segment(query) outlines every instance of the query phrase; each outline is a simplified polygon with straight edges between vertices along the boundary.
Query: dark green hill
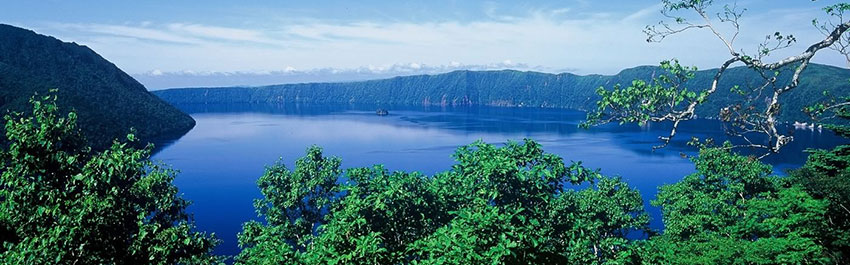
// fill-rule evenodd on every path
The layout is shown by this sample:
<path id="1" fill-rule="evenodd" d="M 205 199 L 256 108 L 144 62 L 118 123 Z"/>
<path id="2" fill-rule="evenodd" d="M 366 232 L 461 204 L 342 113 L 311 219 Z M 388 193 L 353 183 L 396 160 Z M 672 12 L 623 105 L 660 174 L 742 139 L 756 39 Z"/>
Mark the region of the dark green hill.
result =
<path id="1" fill-rule="evenodd" d="M 191 117 L 153 95 L 134 79 L 87 47 L 72 43 L 68 43 L 21 28 L 0 24 L 0 109 L 5 113 L 10 110 L 19 111 L 29 109 L 28 100 L 34 93 L 45 94 L 51 89 L 58 89 L 59 105 L 63 111 L 76 110 L 79 118 L 78 122 L 91 143 L 96 147 L 103 147 L 108 144 L 115 138 L 122 138 L 132 127 L 137 130 L 137 134 L 143 141 L 159 137 L 183 134 L 194 126 L 195 122 Z"/>
<path id="2" fill-rule="evenodd" d="M 255 87 L 191 88 L 161 90 L 153 93 L 174 104 L 268 103 L 346 103 L 428 105 L 472 105 L 549 107 L 585 110 L 593 108 L 597 99 L 595 91 L 600 85 L 610 89 L 616 83 L 628 84 L 635 79 L 650 79 L 653 75 L 662 73 L 657 66 L 642 66 L 624 70 L 615 75 L 592 75 L 580 76 L 567 73 L 553 74 L 509 70 L 495 71 L 457 71 L 443 74 L 410 76 L 359 82 L 290 84 Z M 808 67 L 799 87 L 788 94 L 783 103 L 785 110 L 780 117 L 784 121 L 805 121 L 809 118 L 800 111 L 805 105 L 825 99 L 821 91 L 826 90 L 836 96 L 850 96 L 850 70 L 829 66 L 813 64 Z M 728 69 L 717 92 L 709 103 L 698 109 L 697 114 L 702 117 L 712 117 L 718 115 L 720 107 L 736 99 L 729 90 L 733 85 L 756 86 L 761 79 L 755 72 L 744 67 Z M 706 70 L 697 72 L 695 79 L 688 83 L 692 87 L 707 87 L 716 70 Z"/>

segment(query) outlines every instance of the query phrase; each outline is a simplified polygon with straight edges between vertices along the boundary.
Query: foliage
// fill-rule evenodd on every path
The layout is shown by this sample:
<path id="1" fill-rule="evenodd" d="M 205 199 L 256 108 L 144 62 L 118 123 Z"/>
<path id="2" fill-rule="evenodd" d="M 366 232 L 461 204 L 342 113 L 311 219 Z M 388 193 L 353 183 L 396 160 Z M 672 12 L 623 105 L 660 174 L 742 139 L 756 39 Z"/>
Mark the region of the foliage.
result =
<path id="1" fill-rule="evenodd" d="M 850 97 L 835 97 L 830 95 L 828 91 L 822 93 L 829 98 L 808 106 L 802 110 L 816 120 L 827 123 L 825 127 L 839 135 L 845 137 L 850 137 L 850 126 L 847 125 L 847 121 L 850 120 Z"/>
<path id="2" fill-rule="evenodd" d="M 133 134 L 127 135 L 128 142 L 114 142 L 110 148 L 101 152 L 91 152 L 77 126 L 77 114 L 73 111 L 62 117 L 56 105 L 56 95 L 31 98 L 32 116 L 16 113 L 6 116 L 6 136 L 10 142 L 8 149 L 2 152 L 2 170 L 0 174 L 0 264 L 208 264 L 219 260 L 210 254 L 217 241 L 212 235 L 196 232 L 185 211 L 189 202 L 179 196 L 177 188 L 171 184 L 176 172 L 148 161 L 151 148 L 135 149 L 127 145 L 136 140 Z"/>
<path id="3" fill-rule="evenodd" d="M 709 114 L 728 123 L 724 128 L 731 135 L 745 142 L 726 148 L 760 148 L 766 151 L 761 157 L 777 152 L 793 140 L 793 134 L 784 132 L 783 124 L 793 121 L 808 121 L 802 114 L 817 114 L 849 104 L 846 94 L 829 96 L 836 90 L 825 88 L 823 81 L 830 80 L 832 84 L 846 84 L 846 75 L 838 75 L 825 79 L 821 77 L 811 78 L 810 61 L 822 49 L 833 49 L 850 61 L 850 34 L 845 34 L 850 28 L 850 21 L 844 21 L 844 12 L 849 11 L 847 2 L 822 8 L 829 17 L 824 23 L 816 19 L 811 22 L 824 36 L 822 40 L 811 44 L 797 54 L 770 61 L 769 57 L 777 51 L 792 47 L 798 41 L 793 35 L 776 32 L 766 36 L 753 52 L 738 48 L 735 43 L 741 32 L 741 18 L 747 9 L 739 9 L 736 2 L 725 5 L 721 8 L 714 7 L 715 1 L 697 0 L 662 0 L 661 14 L 666 18 L 655 25 L 646 26 L 647 42 L 659 42 L 670 36 L 691 30 L 705 30 L 722 42 L 728 52 L 728 56 L 708 82 L 695 83 L 699 88 L 693 91 L 682 87 L 681 82 L 667 82 L 663 73 L 660 80 L 654 78 L 652 83 L 648 84 L 640 79 L 632 80 L 632 86 L 622 90 L 617 84 L 611 92 L 603 88 L 597 90 L 600 97 L 596 110 L 589 113 L 587 125 L 595 125 L 615 121 L 622 123 L 630 122 L 665 121 L 673 122 L 669 135 L 659 137 L 665 147 L 675 135 L 680 122 L 698 118 L 698 107 L 719 106 L 719 112 Z M 753 75 L 757 76 L 755 83 L 737 81 L 728 86 L 721 82 L 730 80 L 730 71 L 735 64 L 741 64 Z M 694 79 L 693 75 L 681 75 L 677 73 L 688 73 L 692 70 L 664 60 L 661 67 L 680 80 Z M 809 79 L 820 85 L 800 85 Z M 719 97 L 723 91 L 729 91 L 732 97 Z M 840 103 L 834 102 L 836 97 L 845 99 Z"/>
<path id="4" fill-rule="evenodd" d="M 850 171 L 847 166 L 850 162 L 850 146 L 844 145 L 831 150 L 811 150 L 807 163 L 801 168 L 791 172 L 791 181 L 801 186 L 814 197 L 828 201 L 829 205 L 824 218 L 828 225 L 821 233 L 822 240 L 829 249 L 836 260 L 850 260 L 850 209 Z"/>
<path id="5" fill-rule="evenodd" d="M 828 255 L 820 236 L 821 231 L 829 226 L 823 218 L 829 207 L 828 202 L 814 198 L 798 185 L 789 185 L 785 179 L 769 175 L 772 171 L 771 167 L 752 158 L 735 155 L 722 148 L 703 149 L 695 160 L 697 171 L 676 184 L 662 186 L 657 199 L 652 203 L 662 208 L 665 228 L 664 233 L 647 241 L 643 262 L 649 264 L 825 264 L 840 261 Z"/>
<path id="6" fill-rule="evenodd" d="M 826 215 L 826 220 L 829 225 L 822 233 L 822 239 L 836 260 L 850 260 L 850 168 L 850 145 L 842 145 L 830 150 L 809 150 L 809 156 L 805 165 L 801 168 L 791 172 L 791 181 L 801 186 L 814 197 L 830 202 Z M 841 136 L 850 137 L 850 127 L 845 125 L 831 124 L 827 126 Z M 835 117 L 846 120 L 850 118 L 850 113 L 845 105 L 829 110 L 835 113 Z M 819 109 L 824 110 L 830 107 Z"/>
<path id="7" fill-rule="evenodd" d="M 850 146 L 839 146 L 832 150 L 811 150 L 807 163 L 802 168 L 791 171 L 789 178 L 767 177 L 771 169 L 753 160 L 728 154 L 731 144 L 722 147 L 702 150 L 696 161 L 698 172 L 679 183 L 662 187 L 656 204 L 663 207 L 665 227 L 664 234 L 647 241 L 650 262 L 685 264 L 708 264 L 847 263 L 850 258 L 850 175 L 846 168 L 850 162 Z M 767 36 L 753 54 L 734 46 L 740 30 L 739 20 L 744 12 L 735 5 L 726 5 L 714 18 L 711 7 L 715 1 L 691 0 L 662 0 L 662 12 L 672 23 L 663 21 L 644 30 L 650 42 L 662 40 L 668 36 L 692 29 L 707 29 L 726 45 L 730 56 L 717 72 L 710 86 L 701 92 L 711 96 L 692 102 L 685 108 L 672 96 L 668 108 L 654 113 L 655 95 L 664 89 L 677 90 L 678 84 L 666 84 L 657 88 L 606 91 L 600 90 L 599 108 L 588 116 L 590 122 L 604 123 L 608 121 L 643 122 L 650 120 L 668 120 L 674 122 L 671 138 L 679 121 L 696 118 L 693 112 L 695 105 L 715 104 L 722 106 L 719 117 L 730 124 L 730 132 L 750 143 L 744 147 L 764 147 L 775 153 L 794 138 L 790 135 L 785 135 L 777 125 L 777 119 L 805 114 L 842 136 L 850 135 L 847 120 L 850 116 L 850 98 L 845 94 L 834 94 L 835 90 L 825 88 L 827 83 L 847 85 L 847 75 L 834 74 L 832 78 L 811 77 L 824 70 L 811 67 L 810 60 L 820 49 L 833 49 L 850 61 L 850 23 L 844 19 L 844 13 L 850 10 L 850 3 L 838 3 L 824 7 L 826 21 L 813 20 L 812 25 L 825 36 L 823 40 L 812 44 L 798 54 L 767 63 L 767 58 L 775 51 L 791 47 L 797 41 L 793 35 L 784 35 L 779 32 Z M 740 62 L 763 78 L 755 84 L 737 83 L 729 89 L 734 97 L 715 96 L 729 87 L 718 83 L 729 79 L 730 65 Z M 767 144 L 750 141 L 750 134 L 767 135 Z M 679 15 L 676 11 L 691 11 L 695 20 Z M 800 104 L 803 100 L 781 100 L 802 97 L 815 100 L 808 104 Z M 807 80 L 816 82 L 814 86 L 799 85 Z M 641 108 L 627 108 L 636 104 Z"/>
<path id="8" fill-rule="evenodd" d="M 109 149 L 114 138 L 122 138 L 135 127 L 134 135 L 140 140 L 131 144 L 140 147 L 157 137 L 181 135 L 193 127 L 195 123 L 192 118 L 148 92 L 144 86 L 87 47 L 65 42 L 27 30 L 7 25 L 0 24 L 0 112 L 5 114 L 9 111 L 25 112 L 29 111 L 28 99 L 35 93 L 46 94 L 52 89 L 58 89 L 58 103 L 62 106 L 65 114 L 71 111 L 76 113 L 78 122 L 90 145 L 96 150 Z"/>
<path id="9" fill-rule="evenodd" d="M 281 162 L 266 169 L 265 174 L 257 181 L 265 198 L 254 201 L 259 214 L 265 216 L 266 224 L 253 221 L 246 223 L 243 231 L 239 236 L 239 245 L 248 246 L 237 258 L 238 262 L 254 264 L 282 264 L 297 260 L 299 252 L 305 250 L 314 239 L 313 233 L 318 225 L 322 224 L 330 203 L 337 199 L 335 195 L 338 190 L 338 177 L 341 173 L 339 158 L 324 158 L 319 148 L 309 148 L 307 155 L 296 162 L 296 171 L 289 171 Z"/>
<path id="10" fill-rule="evenodd" d="M 240 264 L 841 264 L 850 258 L 850 145 L 828 150 L 812 150 L 806 165 L 784 177 L 771 176 L 772 168 L 755 159 L 728 152 L 729 145 L 703 149 L 694 160 L 697 171 L 677 183 L 663 186 L 653 204 L 662 208 L 665 231 L 649 231 L 641 194 L 618 178 L 604 176 L 575 162 L 568 165 L 532 140 L 498 146 L 478 142 L 457 149 L 452 169 L 432 176 L 400 171 L 391 172 L 381 166 L 343 170 L 339 158 L 324 156 L 320 148 L 311 146 L 291 171 L 281 162 L 268 167 L 257 183 L 264 197 L 255 201 L 256 213 L 265 220 L 246 222 L 238 238 L 242 251 L 234 260 Z M 20 94 L 60 85 L 71 88 L 62 93 L 80 112 L 59 112 L 54 95 L 31 100 L 32 117 L 18 112 L 6 117 L 7 148 L 0 157 L 0 260 L 9 264 L 209 264 L 222 260 L 210 254 L 218 240 L 196 231 L 185 211 L 188 204 L 171 183 L 176 172 L 148 160 L 151 148 L 135 149 L 136 134 L 127 135 L 127 142 L 114 141 L 102 152 L 93 152 L 76 126 L 79 118 L 96 145 L 135 124 L 149 121 L 149 114 L 128 114 L 140 106 L 168 122 L 140 126 L 145 137 L 186 127 L 188 121 L 145 91 L 127 76 L 88 49 L 0 25 L 5 41 L 0 43 L 0 76 L 0 88 L 21 87 L 25 90 L 0 89 L 0 104 L 13 111 L 22 105 Z M 698 71 L 675 60 L 662 62 L 661 67 L 637 67 L 612 76 L 552 75 L 518 71 L 461 72 L 350 83 L 281 85 L 256 88 L 181 89 L 156 93 L 174 103 L 284 102 L 528 106 L 596 109 L 589 115 L 589 124 L 611 121 L 646 123 L 652 121 L 714 116 L 732 122 L 728 115 L 744 113 L 744 123 L 759 119 L 804 120 L 804 114 L 820 116 L 828 112 L 847 119 L 847 69 L 808 64 L 807 60 L 788 63 L 797 73 L 763 64 L 760 59 L 796 41 L 793 36 L 775 33 L 751 56 L 740 54 L 718 33 L 731 50 L 732 60 L 718 70 Z M 690 8 L 702 16 L 714 0 L 662 0 L 664 14 Z M 765 104 L 760 92 L 780 78 L 794 80 L 781 101 Z M 717 17 L 737 29 L 741 12 L 727 6 Z M 684 17 L 669 17 L 686 29 L 712 27 L 692 23 Z M 825 8 L 829 14 L 840 18 L 850 5 L 840 4 Z M 840 124 L 827 126 L 846 137 L 850 129 Z M 95 83 L 96 90 L 81 90 L 79 85 Z M 631 80 L 630 86 L 599 87 Z M 658 37 L 681 32 L 668 27 Z M 733 62 L 743 62 L 747 67 L 727 68 Z M 796 111 L 778 114 L 778 106 Z M 119 118 L 100 116 L 109 111 Z M 807 74 L 796 82 L 804 67 Z"/>
<path id="11" fill-rule="evenodd" d="M 610 92 L 602 87 L 597 89 L 597 93 L 601 98 L 597 103 L 596 111 L 589 112 L 587 121 L 582 125 L 586 126 L 604 123 L 614 120 L 624 123 L 638 123 L 642 125 L 651 121 L 661 121 L 666 113 L 675 113 L 677 107 L 683 104 L 702 103 L 708 95 L 704 90 L 699 93 L 685 87 L 686 82 L 694 78 L 696 67 L 682 67 L 677 60 L 670 60 L 661 62 L 661 69 L 665 72 L 652 79 L 651 83 L 643 80 L 634 80 L 630 86 L 622 89 L 618 83 Z"/>
<path id="12" fill-rule="evenodd" d="M 639 193 L 618 179 L 603 176 L 576 163 L 566 166 L 559 157 L 544 152 L 537 143 L 528 140 L 499 147 L 479 142 L 459 148 L 455 154 L 457 163 L 451 170 L 429 177 L 417 173 L 389 172 L 380 166 L 339 171 L 339 159 L 322 157 L 321 148 L 309 148 L 306 156 L 298 160 L 294 172 L 279 164 L 269 167 L 258 182 L 264 195 L 255 205 L 267 223 L 247 222 L 239 238 L 243 250 L 237 258 L 237 264 L 524 264 L 623 264 L 635 259 L 634 242 L 626 238 L 626 233 L 646 230 L 648 219 Z"/>
<path id="13" fill-rule="evenodd" d="M 577 163 L 565 165 L 559 157 L 544 152 L 537 143 L 528 140 L 499 147 L 479 142 L 459 148 L 454 155 L 457 161 L 451 170 L 428 177 L 417 173 L 389 172 L 381 166 L 340 170 L 340 159 L 324 157 L 319 147 L 310 147 L 291 172 L 281 162 L 269 168 L 258 182 L 264 195 L 255 205 L 267 222 L 248 222 L 239 236 L 242 251 L 236 260 L 237 264 L 833 264 L 843 262 L 847 244 L 848 224 L 846 167 L 850 162 L 842 148 L 841 161 L 835 159 L 838 151 L 814 153 L 807 166 L 788 177 L 771 176 L 772 168 L 751 157 L 735 155 L 723 147 L 704 148 L 694 160 L 696 171 L 678 183 L 662 186 L 654 205 L 661 207 L 665 229 L 662 234 L 647 230 L 648 219 L 639 193 L 617 178 L 606 177 Z M 824 177 L 802 179 L 802 172 L 832 172 L 836 170 L 843 172 L 838 178 L 826 178 L 833 182 L 821 183 Z M 651 235 L 647 240 L 626 234 L 641 232 Z"/>

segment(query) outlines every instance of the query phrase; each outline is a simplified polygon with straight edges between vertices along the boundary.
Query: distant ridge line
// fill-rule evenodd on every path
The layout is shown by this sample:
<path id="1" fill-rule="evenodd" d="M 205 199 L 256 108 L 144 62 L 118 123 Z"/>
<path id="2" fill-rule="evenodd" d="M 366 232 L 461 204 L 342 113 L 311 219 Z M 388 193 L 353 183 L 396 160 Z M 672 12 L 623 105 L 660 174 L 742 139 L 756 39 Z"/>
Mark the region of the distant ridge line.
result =
<path id="1" fill-rule="evenodd" d="M 611 88 L 616 84 L 628 85 L 635 79 L 648 79 L 662 71 L 658 66 L 639 66 L 625 69 L 614 75 L 578 75 L 570 73 L 552 74 L 532 71 L 504 70 L 487 70 L 481 71 L 459 70 L 441 74 L 424 74 L 363 81 L 285 84 L 247 87 L 242 86 L 228 87 L 181 88 L 153 91 L 154 94 L 173 104 L 212 104 L 255 103 L 272 104 L 309 103 L 324 104 L 329 103 L 362 104 L 459 106 L 469 105 L 564 108 L 582 110 L 593 109 L 598 98 L 595 91 L 600 87 Z M 850 69 L 812 63 L 807 69 L 799 87 L 787 94 L 782 103 L 784 109 L 797 111 L 785 111 L 778 117 L 784 121 L 805 121 L 809 118 L 800 111 L 804 106 L 827 99 L 821 92 L 826 89 L 832 96 L 850 96 Z M 755 87 L 762 80 L 757 74 L 745 67 L 736 67 L 728 70 L 721 81 L 719 91 L 712 95 L 706 104 L 696 110 L 699 117 L 716 117 L 721 107 L 732 103 L 735 99 L 728 89 L 735 85 Z M 685 85 L 694 88 L 707 86 L 717 69 L 697 71 L 695 78 Z"/>

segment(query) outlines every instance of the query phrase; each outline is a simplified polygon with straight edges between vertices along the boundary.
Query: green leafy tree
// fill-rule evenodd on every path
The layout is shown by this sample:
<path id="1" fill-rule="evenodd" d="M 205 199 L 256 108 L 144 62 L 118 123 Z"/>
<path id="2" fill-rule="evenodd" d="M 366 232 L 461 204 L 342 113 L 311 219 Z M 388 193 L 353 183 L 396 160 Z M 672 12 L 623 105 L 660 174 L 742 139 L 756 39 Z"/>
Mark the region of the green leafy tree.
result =
<path id="1" fill-rule="evenodd" d="M 663 187 L 656 203 L 664 208 L 665 230 L 663 235 L 648 241 L 665 263 L 693 264 L 732 263 L 774 264 L 779 263 L 848 263 L 849 210 L 850 184 L 846 175 L 848 146 L 841 146 L 832 150 L 812 150 L 806 165 L 785 179 L 766 177 L 769 171 L 746 158 L 730 155 L 719 149 L 756 148 L 768 150 L 758 158 L 777 152 L 794 139 L 781 128 L 781 112 L 798 111 L 806 113 L 829 129 L 846 136 L 850 131 L 846 126 L 829 124 L 836 118 L 847 118 L 850 102 L 846 96 L 833 96 L 820 86 L 799 86 L 804 77 L 811 73 L 810 60 L 822 50 L 833 49 L 850 60 L 850 22 L 843 17 L 850 8 L 850 4 L 840 3 L 823 7 L 827 19 L 816 19 L 811 22 L 824 36 L 823 40 L 813 43 L 796 55 L 775 59 L 769 57 L 777 51 L 790 48 L 796 43 L 796 37 L 776 32 L 766 36 L 763 42 L 749 52 L 736 46 L 736 40 L 743 25 L 739 22 L 745 11 L 734 4 L 718 6 L 716 1 L 690 0 L 662 0 L 662 14 L 668 19 L 646 28 L 647 42 L 657 42 L 684 31 L 707 30 L 724 44 L 730 54 L 708 82 L 693 82 L 695 68 L 681 66 L 677 60 L 661 62 L 664 72 L 648 81 L 636 80 L 628 87 L 615 86 L 612 90 L 598 89 L 599 99 L 596 110 L 589 113 L 586 126 L 616 121 L 622 123 L 671 122 L 673 127 L 669 135 L 659 137 L 665 147 L 675 135 L 680 122 L 696 118 L 697 106 L 722 104 L 719 115 L 729 134 L 736 137 L 736 145 L 729 144 L 702 151 L 696 163 L 699 172 L 674 185 Z M 722 81 L 736 78 L 729 68 L 739 63 L 762 77 L 760 82 L 728 84 Z M 790 96 L 793 91 L 804 94 L 806 98 L 826 98 L 821 102 L 808 107 L 790 108 L 791 104 L 782 104 L 781 100 Z M 724 90 L 730 91 L 731 100 L 713 96 Z M 743 183 L 744 191 L 733 183 Z"/>
<path id="2" fill-rule="evenodd" d="M 822 233 L 822 240 L 830 250 L 836 260 L 850 260 L 850 171 L 848 167 L 850 163 L 850 145 L 842 145 L 830 150 L 809 150 L 810 154 L 805 165 L 799 169 L 791 171 L 791 181 L 805 188 L 813 197 L 826 200 L 830 202 L 826 216 L 826 220 L 829 225 Z M 813 106 L 812 110 L 822 113 L 831 112 L 835 118 L 846 120 L 850 118 L 846 98 L 844 103 L 831 104 L 827 103 L 819 106 Z M 844 137 L 850 137 L 850 126 L 837 124 L 826 125 L 835 132 Z"/>
<path id="3" fill-rule="evenodd" d="M 701 151 L 699 157 L 694 159 L 697 171 L 676 184 L 661 186 L 657 199 L 652 203 L 662 208 L 665 228 L 663 234 L 653 237 L 646 243 L 643 262 L 647 264 L 831 264 L 842 261 L 829 254 L 821 238 L 821 231 L 829 227 L 824 218 L 830 203 L 812 197 L 800 185 L 789 185 L 787 179 L 770 175 L 772 168 L 751 157 L 737 156 L 722 148 L 709 148 Z"/>
<path id="4" fill-rule="evenodd" d="M 321 148 L 309 148 L 306 156 L 298 160 L 294 172 L 280 164 L 270 167 L 258 182 L 265 197 L 255 204 L 266 222 L 247 222 L 239 238 L 243 250 L 236 259 L 237 264 L 563 264 L 626 264 L 636 260 L 635 242 L 626 238 L 627 233 L 647 230 L 648 219 L 639 193 L 618 179 L 603 176 L 576 163 L 566 166 L 560 157 L 543 152 L 538 143 L 528 140 L 523 143 L 512 143 L 499 147 L 479 142 L 459 148 L 455 155 L 457 162 L 451 170 L 429 177 L 418 173 L 390 172 L 380 166 L 340 171 L 338 159 L 322 157 Z"/>
<path id="5" fill-rule="evenodd" d="M 220 259 L 210 254 L 217 241 L 213 236 L 195 231 L 185 211 L 189 202 L 179 196 L 177 188 L 171 183 L 177 172 L 148 161 L 151 148 L 139 149 L 130 148 L 127 142 L 114 142 L 110 148 L 98 153 L 91 151 L 76 126 L 77 118 L 75 111 L 64 117 L 59 116 L 55 96 L 35 96 L 32 100 L 32 116 L 15 113 L 6 116 L 6 136 L 11 144 L 2 153 L 2 172 L 0 176 L 0 264 L 208 264 L 216 262 Z M 126 139 L 131 143 L 136 139 L 131 133 Z"/>
<path id="6" fill-rule="evenodd" d="M 416 243 L 414 247 L 422 258 L 421 264 L 584 264 L 625 263 L 630 257 L 633 242 L 626 239 L 624 235 L 630 231 L 646 229 L 648 218 L 643 209 L 642 200 L 638 192 L 616 178 L 603 177 L 597 171 L 588 169 L 577 163 L 566 166 L 560 157 L 545 153 L 536 142 L 528 140 L 522 144 L 510 143 L 501 148 L 481 143 L 459 148 L 455 155 L 458 162 L 451 171 L 435 176 L 444 198 L 449 198 L 449 205 L 459 206 L 450 222 L 432 235 Z M 580 190 L 570 189 L 570 185 L 582 184 L 591 186 Z"/>
<path id="7" fill-rule="evenodd" d="M 661 62 L 665 73 L 648 81 L 637 79 L 629 86 L 624 88 L 618 85 L 611 90 L 600 88 L 597 93 L 601 96 L 596 108 L 588 114 L 587 126 L 615 121 L 622 122 L 671 122 L 673 127 L 669 135 L 659 137 L 665 147 L 675 136 L 679 125 L 683 121 L 695 119 L 697 107 L 704 105 L 724 104 L 717 116 L 729 125 L 724 128 L 743 143 L 722 147 L 724 148 L 756 148 L 766 150 L 762 157 L 778 151 L 793 140 L 793 136 L 778 127 L 784 122 L 779 117 L 783 111 L 817 112 L 844 105 L 847 101 L 829 104 L 820 104 L 813 108 L 786 109 L 781 100 L 788 97 L 791 91 L 797 91 L 814 55 L 825 49 L 834 49 L 850 60 L 850 34 L 846 33 L 850 27 L 850 22 L 842 17 L 850 8 L 850 4 L 842 3 L 823 7 L 827 17 L 823 23 L 816 19 L 811 23 L 824 35 L 824 39 L 810 45 L 798 54 L 773 60 L 769 57 L 777 51 L 790 48 L 796 43 L 796 37 L 776 32 L 766 36 L 763 42 L 750 52 L 735 46 L 742 26 L 739 22 L 745 11 L 733 3 L 719 7 L 712 0 L 662 0 L 662 13 L 667 19 L 645 29 L 648 42 L 658 42 L 673 35 L 690 30 L 706 30 L 722 42 L 727 49 L 729 57 L 721 64 L 709 82 L 685 83 L 694 77 L 695 68 L 680 66 L 677 60 Z M 730 68 L 737 64 L 743 65 L 761 77 L 761 82 L 721 86 L 722 81 L 726 79 Z M 722 90 L 729 90 L 735 99 L 729 101 L 713 96 Z M 809 86 L 808 89 L 823 89 L 819 86 Z"/>
<path id="8" fill-rule="evenodd" d="M 821 233 L 821 240 L 829 249 L 835 260 L 843 260 L 846 264 L 850 257 L 850 171 L 847 166 L 850 162 L 850 146 L 843 145 L 831 150 L 811 150 L 807 163 L 801 168 L 791 172 L 791 181 L 801 186 L 814 197 L 828 201 L 829 205 L 824 219 L 828 225 Z"/>
<path id="9" fill-rule="evenodd" d="M 304 253 L 311 245 L 314 240 L 314 229 L 325 221 L 325 215 L 331 202 L 337 199 L 335 195 L 339 190 L 338 181 L 340 173 L 340 159 L 323 157 L 320 148 L 312 147 L 308 151 L 306 156 L 296 161 L 296 171 L 290 171 L 281 162 L 266 169 L 265 174 L 257 181 L 264 198 L 254 201 L 259 214 L 265 218 L 266 224 L 254 221 L 244 224 L 243 232 L 238 235 L 239 244 L 244 249 L 236 258 L 237 264 L 296 264 L 303 263 Z"/>

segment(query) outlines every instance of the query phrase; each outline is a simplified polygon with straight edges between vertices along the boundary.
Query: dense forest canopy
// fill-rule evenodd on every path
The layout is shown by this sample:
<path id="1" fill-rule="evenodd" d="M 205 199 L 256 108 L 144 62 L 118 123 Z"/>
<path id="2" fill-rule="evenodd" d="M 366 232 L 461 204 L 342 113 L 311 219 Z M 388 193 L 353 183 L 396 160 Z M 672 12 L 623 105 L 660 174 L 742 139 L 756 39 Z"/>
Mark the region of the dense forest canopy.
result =
<path id="1" fill-rule="evenodd" d="M 25 111 L 29 109 L 28 99 L 35 93 L 45 95 L 52 89 L 58 89 L 58 100 L 64 111 L 76 110 L 78 116 L 78 120 L 89 142 L 96 148 L 102 149 L 109 147 L 113 139 L 123 137 L 133 128 L 137 136 L 144 142 L 167 135 L 182 135 L 194 126 L 194 119 L 153 95 L 134 79 L 87 47 L 65 42 L 27 30 L 7 25 L 0 24 L 0 111 L 5 114 L 11 111 Z"/>

